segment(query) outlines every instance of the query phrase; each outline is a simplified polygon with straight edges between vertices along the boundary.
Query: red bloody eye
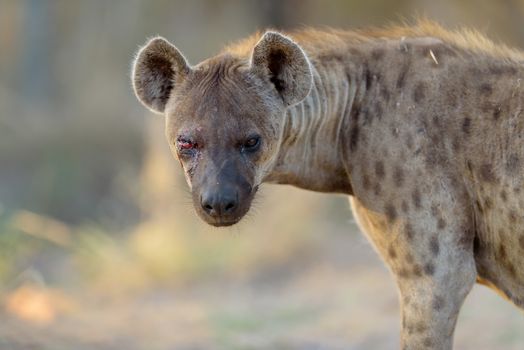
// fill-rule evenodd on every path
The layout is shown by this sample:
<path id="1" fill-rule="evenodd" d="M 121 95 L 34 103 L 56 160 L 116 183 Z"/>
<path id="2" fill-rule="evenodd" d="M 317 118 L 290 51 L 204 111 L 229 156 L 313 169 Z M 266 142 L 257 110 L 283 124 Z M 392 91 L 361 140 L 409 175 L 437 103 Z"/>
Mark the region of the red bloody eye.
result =
<path id="1" fill-rule="evenodd" d="M 191 141 L 182 139 L 178 139 L 180 140 L 177 140 L 177 145 L 180 150 L 190 150 L 194 148 L 196 148 L 196 144 Z"/>

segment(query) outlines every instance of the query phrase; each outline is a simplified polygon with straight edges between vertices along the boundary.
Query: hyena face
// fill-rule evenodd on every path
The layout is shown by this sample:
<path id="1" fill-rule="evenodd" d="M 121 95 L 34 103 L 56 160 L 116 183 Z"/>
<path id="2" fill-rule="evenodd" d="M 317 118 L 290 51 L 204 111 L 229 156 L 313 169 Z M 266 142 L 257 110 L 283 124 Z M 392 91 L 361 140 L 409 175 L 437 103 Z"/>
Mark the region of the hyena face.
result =
<path id="1" fill-rule="evenodd" d="M 213 226 L 227 226 L 237 223 L 248 211 L 258 187 L 270 170 L 278 154 L 287 108 L 300 102 L 307 96 L 312 84 L 312 75 L 309 63 L 303 51 L 291 40 L 277 33 L 267 32 L 254 47 L 250 58 L 222 54 L 191 67 L 180 52 L 163 38 L 156 38 L 148 42 L 138 53 L 133 70 L 133 86 L 138 99 L 151 110 L 166 115 L 166 135 L 173 153 L 181 163 L 191 190 L 195 209 L 202 219 Z"/>
<path id="2" fill-rule="evenodd" d="M 187 181 L 192 190 L 193 203 L 197 212 L 208 224 L 219 226 L 234 224 L 247 213 L 254 195 L 259 185 L 269 168 L 276 151 L 283 120 L 282 115 L 283 105 L 274 102 L 270 92 L 236 61 L 228 57 L 220 57 L 203 63 L 194 69 L 173 96 L 166 107 L 167 126 L 166 130 L 167 138 L 173 152 L 177 156 L 183 167 Z"/>

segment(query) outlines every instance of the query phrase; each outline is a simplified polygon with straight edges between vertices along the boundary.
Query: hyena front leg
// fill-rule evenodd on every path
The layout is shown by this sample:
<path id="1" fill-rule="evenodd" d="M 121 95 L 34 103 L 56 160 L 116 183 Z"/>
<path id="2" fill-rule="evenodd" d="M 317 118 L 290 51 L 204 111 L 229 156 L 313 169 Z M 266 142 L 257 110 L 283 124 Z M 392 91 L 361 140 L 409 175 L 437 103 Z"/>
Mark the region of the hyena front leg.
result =
<path id="1" fill-rule="evenodd" d="M 400 293 L 401 315 L 402 324 L 401 329 L 401 349 L 431 349 L 448 350 L 453 348 L 453 336 L 457 318 L 461 307 L 465 298 L 475 283 L 476 275 L 475 265 L 472 258 L 463 256 L 462 252 L 454 251 L 448 247 L 443 247 L 443 258 L 433 262 L 425 262 L 419 274 L 418 267 L 411 271 L 411 276 L 405 271 L 397 272 L 396 276 Z"/>
<path id="2" fill-rule="evenodd" d="M 416 212 L 409 212 L 404 216 L 388 217 L 386 210 L 384 215 L 374 210 L 369 210 L 357 199 L 352 199 L 353 208 L 360 225 L 393 273 L 399 287 L 402 325 L 401 330 L 401 349 L 406 350 L 432 349 L 447 350 L 452 349 L 454 328 L 461 305 L 474 284 L 476 279 L 476 270 L 473 253 L 472 235 L 468 225 L 467 218 L 453 215 L 465 212 L 462 210 L 433 202 L 432 207 L 426 210 L 420 209 Z"/>

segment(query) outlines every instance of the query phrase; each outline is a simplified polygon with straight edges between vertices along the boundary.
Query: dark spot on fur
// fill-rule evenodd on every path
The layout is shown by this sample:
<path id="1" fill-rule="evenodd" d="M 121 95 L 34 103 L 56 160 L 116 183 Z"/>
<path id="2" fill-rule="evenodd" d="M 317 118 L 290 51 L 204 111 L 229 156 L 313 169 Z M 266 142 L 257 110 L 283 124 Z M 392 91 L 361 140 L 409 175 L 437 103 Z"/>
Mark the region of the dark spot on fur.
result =
<path id="1" fill-rule="evenodd" d="M 405 328 L 408 334 L 412 334 L 414 330 L 414 327 L 408 324 L 406 324 Z M 408 350 L 407 345 L 405 345 L 402 350 Z"/>
<path id="2" fill-rule="evenodd" d="M 398 187 L 401 187 L 404 181 L 404 174 L 402 168 L 398 167 L 397 167 L 394 172 L 393 176 L 395 185 Z"/>
<path id="3" fill-rule="evenodd" d="M 351 54 L 352 55 L 358 57 L 362 55 L 361 51 L 355 48 L 356 47 L 351 47 L 349 50 Z"/>
<path id="4" fill-rule="evenodd" d="M 479 172 L 480 174 L 480 178 L 482 181 L 492 183 L 496 181 L 496 177 L 493 171 L 492 166 L 492 165 L 488 163 L 485 163 L 480 166 Z"/>
<path id="5" fill-rule="evenodd" d="M 436 147 L 434 146 L 436 145 L 440 142 L 437 138 L 439 137 L 435 136 L 431 139 L 433 147 L 432 146 L 428 151 L 426 155 L 425 162 L 426 165 L 429 171 L 433 171 L 438 164 L 444 164 L 446 160 L 442 152 Z"/>
<path id="6" fill-rule="evenodd" d="M 422 207 L 421 202 L 421 197 L 420 193 L 418 189 L 415 189 L 413 193 L 412 192 L 412 197 L 413 203 L 415 208 L 419 209 Z"/>
<path id="7" fill-rule="evenodd" d="M 361 114 L 361 110 L 360 105 L 356 104 L 357 105 L 354 105 L 350 113 L 350 117 L 349 119 L 351 124 L 349 132 L 350 140 L 349 138 L 350 147 L 350 151 L 352 152 L 356 150 L 358 146 L 359 139 L 360 133 L 359 121 Z"/>
<path id="8" fill-rule="evenodd" d="M 443 298 L 439 296 L 435 296 L 435 297 L 432 304 L 434 310 L 438 311 L 442 309 L 444 305 L 444 300 Z"/>
<path id="9" fill-rule="evenodd" d="M 390 93 L 386 86 L 382 86 L 380 91 L 382 98 L 387 102 L 385 103 L 389 102 L 390 98 Z"/>
<path id="10" fill-rule="evenodd" d="M 482 69 L 479 67 L 472 65 L 468 67 L 467 68 L 467 74 L 470 76 L 476 76 L 474 77 L 480 76 L 484 73 Z M 462 81 L 463 87 L 465 87 L 467 83 L 465 80 L 467 79 L 463 79 Z M 454 72 L 456 73 L 460 72 L 460 71 L 455 69 Z"/>
<path id="11" fill-rule="evenodd" d="M 414 263 L 414 259 L 412 254 L 410 253 L 406 253 L 405 258 L 406 262 L 410 265 Z"/>
<path id="12" fill-rule="evenodd" d="M 359 136 L 360 130 L 359 131 L 359 127 L 356 123 L 350 130 L 350 150 L 353 151 L 357 149 Z"/>
<path id="13" fill-rule="evenodd" d="M 383 112 L 383 108 L 381 103 L 377 101 L 374 105 L 374 110 L 373 117 L 378 119 L 379 120 L 383 119 L 382 118 Z"/>
<path id="14" fill-rule="evenodd" d="M 385 53 L 384 49 L 380 48 L 374 48 L 371 53 L 371 57 L 375 60 L 379 60 L 383 57 Z"/>
<path id="15" fill-rule="evenodd" d="M 524 234 L 522 234 L 519 238 L 519 244 L 521 249 L 524 250 Z"/>
<path id="16" fill-rule="evenodd" d="M 517 213 L 516 215 L 515 211 L 511 210 L 510 212 L 509 210 L 508 216 L 508 220 L 509 220 L 511 224 L 515 224 L 517 220 Z"/>
<path id="17" fill-rule="evenodd" d="M 520 164 L 520 160 L 517 154 L 513 154 L 509 155 L 506 161 L 506 169 L 509 174 L 516 174 L 519 169 Z"/>
<path id="18" fill-rule="evenodd" d="M 518 69 L 513 66 L 504 65 L 498 64 L 492 64 L 488 69 L 491 74 L 496 75 L 513 75 L 518 73 Z"/>
<path id="19" fill-rule="evenodd" d="M 507 256 L 506 253 L 505 247 L 501 244 L 499 247 L 499 257 L 503 260 L 505 260 L 506 256 Z"/>
<path id="20" fill-rule="evenodd" d="M 415 277 L 421 277 L 422 275 L 422 270 L 420 266 L 418 265 L 414 265 L 413 268 L 412 272 Z"/>
<path id="21" fill-rule="evenodd" d="M 375 166 L 375 172 L 376 174 L 379 179 L 383 179 L 385 176 L 385 170 L 384 165 L 382 161 L 376 161 Z"/>
<path id="22" fill-rule="evenodd" d="M 458 152 L 460 150 L 461 140 L 458 138 L 454 138 L 452 142 L 452 148 L 454 152 Z"/>
<path id="23" fill-rule="evenodd" d="M 369 190 L 371 186 L 370 180 L 368 174 L 364 171 L 362 171 L 362 183 L 363 187 L 365 190 Z"/>
<path id="24" fill-rule="evenodd" d="M 415 329 L 416 334 L 417 333 L 421 333 L 425 332 L 428 328 L 423 322 L 417 322 Z"/>
<path id="25" fill-rule="evenodd" d="M 374 189 L 374 193 L 377 197 L 378 196 L 380 195 L 382 190 L 381 187 L 380 183 L 376 183 Z"/>
<path id="26" fill-rule="evenodd" d="M 450 107 L 454 109 L 455 108 L 457 108 L 458 104 L 458 97 L 455 91 L 452 91 L 451 89 L 446 93 L 447 97 L 447 100 Z"/>
<path id="27" fill-rule="evenodd" d="M 409 241 L 413 240 L 414 236 L 414 232 L 412 227 L 410 223 L 406 223 L 405 226 L 405 232 L 406 236 Z"/>
<path id="28" fill-rule="evenodd" d="M 505 189 L 501 190 L 500 195 L 501 199 L 505 202 L 507 202 L 507 194 L 505 190 L 503 190 Z"/>
<path id="29" fill-rule="evenodd" d="M 479 91 L 482 95 L 487 96 L 491 95 L 493 93 L 493 89 L 490 83 L 484 83 L 480 85 L 479 90 Z"/>
<path id="30" fill-rule="evenodd" d="M 373 82 L 373 75 L 372 73 L 366 65 L 365 70 L 364 68 L 364 73 L 366 85 L 366 89 L 369 89 L 371 86 Z"/>
<path id="31" fill-rule="evenodd" d="M 483 209 L 482 205 L 479 200 L 476 200 L 475 203 L 475 205 L 477 209 L 480 213 L 483 213 Z"/>
<path id="32" fill-rule="evenodd" d="M 433 340 L 430 338 L 428 337 L 424 339 L 423 345 L 428 348 L 432 348 L 433 346 Z"/>
<path id="33" fill-rule="evenodd" d="M 473 167 L 472 163 L 469 159 L 467 160 L 466 161 L 466 165 L 469 173 L 473 173 Z"/>
<path id="34" fill-rule="evenodd" d="M 424 82 L 420 82 L 415 86 L 413 94 L 413 99 L 415 103 L 420 103 L 425 98 L 426 92 L 426 85 Z"/>
<path id="35" fill-rule="evenodd" d="M 446 226 L 446 221 L 441 217 L 440 217 L 437 222 L 437 228 L 440 230 L 444 229 Z"/>
<path id="36" fill-rule="evenodd" d="M 492 102 L 487 101 L 485 102 L 480 104 L 480 109 L 484 114 L 488 114 L 492 112 L 494 107 Z"/>
<path id="37" fill-rule="evenodd" d="M 393 205 L 389 204 L 385 207 L 386 218 L 387 217 L 389 221 L 395 221 L 397 217 L 397 213 L 396 209 Z"/>
<path id="38" fill-rule="evenodd" d="M 424 265 L 424 271 L 426 275 L 430 276 L 434 274 L 435 272 L 435 268 L 434 264 L 430 263 L 428 263 Z"/>
<path id="39" fill-rule="evenodd" d="M 515 267 L 511 262 L 507 262 L 505 265 L 506 268 L 512 278 L 515 279 L 517 276 Z"/>
<path id="40" fill-rule="evenodd" d="M 406 145 L 410 151 L 413 147 L 413 139 L 412 135 L 408 133 L 406 136 Z"/>
<path id="41" fill-rule="evenodd" d="M 462 130 L 465 134 L 469 135 L 470 133 L 471 123 L 471 119 L 469 117 L 465 117 L 463 120 L 462 126 Z"/>
<path id="42" fill-rule="evenodd" d="M 395 136 L 393 137 L 398 138 L 398 128 L 394 127 L 391 127 L 390 131 L 391 131 L 392 136 Z"/>
<path id="43" fill-rule="evenodd" d="M 410 273 L 407 269 L 403 268 L 401 268 L 400 270 L 399 268 L 397 275 L 401 278 L 408 278 L 410 277 Z"/>
<path id="44" fill-rule="evenodd" d="M 439 206 L 437 204 L 433 203 L 431 206 L 431 214 L 435 217 L 439 216 L 440 214 Z"/>
<path id="45" fill-rule="evenodd" d="M 495 121 L 499 119 L 501 115 L 501 111 L 502 111 L 500 106 L 495 106 L 494 110 L 493 111 L 493 118 Z"/>
<path id="46" fill-rule="evenodd" d="M 439 241 L 437 236 L 435 234 L 430 240 L 430 245 L 429 243 L 431 253 L 435 256 L 436 256 L 439 254 L 440 250 Z"/>
<path id="47" fill-rule="evenodd" d="M 391 245 L 388 250 L 388 254 L 391 259 L 395 259 L 397 258 L 397 254 L 395 248 Z"/>
<path id="48" fill-rule="evenodd" d="M 474 238 L 476 237 L 475 235 L 475 231 L 471 226 L 467 226 L 464 230 L 462 234 L 460 235 L 459 240 L 458 242 L 460 246 L 467 248 L 471 247 L 473 243 Z"/>
<path id="49" fill-rule="evenodd" d="M 432 121 L 435 127 L 435 128 L 439 128 L 441 127 L 440 118 L 442 118 L 438 115 L 434 115 L 436 116 L 433 116 Z"/>
<path id="50" fill-rule="evenodd" d="M 408 213 L 409 209 L 408 203 L 404 200 L 403 200 L 401 204 L 401 208 L 404 213 Z"/>
<path id="51" fill-rule="evenodd" d="M 488 210 L 492 209 L 493 205 L 493 203 L 490 197 L 486 197 L 484 203 L 484 207 L 487 211 Z"/>

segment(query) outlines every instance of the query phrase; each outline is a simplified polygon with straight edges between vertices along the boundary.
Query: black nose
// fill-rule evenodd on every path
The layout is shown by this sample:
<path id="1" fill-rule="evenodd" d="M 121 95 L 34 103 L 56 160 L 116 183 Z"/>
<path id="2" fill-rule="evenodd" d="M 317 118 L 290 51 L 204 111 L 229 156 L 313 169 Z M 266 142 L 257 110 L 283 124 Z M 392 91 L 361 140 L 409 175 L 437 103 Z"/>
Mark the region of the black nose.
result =
<path id="1" fill-rule="evenodd" d="M 209 215 L 213 217 L 218 217 L 233 214 L 238 205 L 237 196 L 236 192 L 232 191 L 213 192 L 206 192 L 202 194 L 201 201 L 201 205 L 204 211 Z"/>

